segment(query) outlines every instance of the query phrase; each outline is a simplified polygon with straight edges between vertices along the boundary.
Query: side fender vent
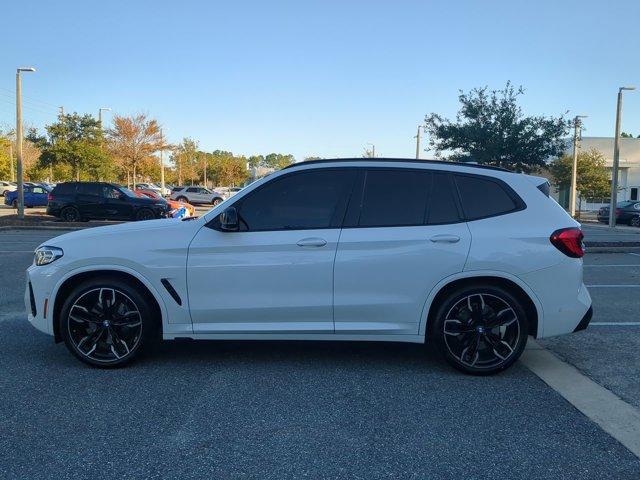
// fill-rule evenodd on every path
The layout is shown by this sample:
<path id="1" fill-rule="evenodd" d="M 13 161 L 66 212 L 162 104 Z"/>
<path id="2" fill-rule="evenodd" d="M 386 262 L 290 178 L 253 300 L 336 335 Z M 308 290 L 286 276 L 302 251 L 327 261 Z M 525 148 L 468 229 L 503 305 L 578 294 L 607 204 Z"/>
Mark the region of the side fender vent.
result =
<path id="1" fill-rule="evenodd" d="M 178 305 L 182 306 L 182 301 L 180 297 L 177 292 L 171 284 L 168 279 L 164 278 L 160 280 L 162 281 L 161 282 L 167 291 Z"/>

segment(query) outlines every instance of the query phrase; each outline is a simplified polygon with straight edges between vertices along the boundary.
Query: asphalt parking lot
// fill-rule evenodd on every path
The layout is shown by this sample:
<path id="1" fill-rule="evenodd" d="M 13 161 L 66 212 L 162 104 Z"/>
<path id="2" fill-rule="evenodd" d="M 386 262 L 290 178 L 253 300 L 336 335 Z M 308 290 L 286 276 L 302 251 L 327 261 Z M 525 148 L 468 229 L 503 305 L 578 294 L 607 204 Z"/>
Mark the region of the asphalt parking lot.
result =
<path id="1" fill-rule="evenodd" d="M 449 368 L 433 353 L 418 345 L 362 343 L 228 342 L 168 343 L 127 369 L 107 371 L 88 368 L 26 322 L 23 301 L 23 272 L 32 260 L 32 251 L 39 243 L 62 232 L 14 230 L 0 233 L 0 478 L 107 478 L 370 478 L 640 479 L 640 459 L 520 363 L 501 375 L 488 378 L 467 377 Z M 548 349 L 633 406 L 640 409 L 640 323 L 637 314 L 640 289 L 640 255 L 629 253 L 595 253 L 585 256 L 585 277 L 594 301 L 594 323 L 587 331 L 540 342 Z"/>

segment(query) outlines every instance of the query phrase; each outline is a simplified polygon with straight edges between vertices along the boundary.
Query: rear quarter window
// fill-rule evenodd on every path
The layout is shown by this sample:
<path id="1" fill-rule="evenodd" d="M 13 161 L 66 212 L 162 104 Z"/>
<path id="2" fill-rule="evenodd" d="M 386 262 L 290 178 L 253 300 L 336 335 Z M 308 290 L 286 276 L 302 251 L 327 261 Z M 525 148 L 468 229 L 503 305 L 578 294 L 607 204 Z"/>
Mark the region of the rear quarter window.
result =
<path id="1" fill-rule="evenodd" d="M 75 193 L 76 185 L 75 183 L 62 183 L 57 185 L 54 189 L 52 193 L 60 195 L 67 195 Z"/>
<path id="2" fill-rule="evenodd" d="M 521 199 L 505 184 L 499 180 L 483 176 L 455 174 L 455 181 L 461 200 L 463 211 L 467 220 L 474 220 L 501 215 L 523 209 L 525 206 Z"/>

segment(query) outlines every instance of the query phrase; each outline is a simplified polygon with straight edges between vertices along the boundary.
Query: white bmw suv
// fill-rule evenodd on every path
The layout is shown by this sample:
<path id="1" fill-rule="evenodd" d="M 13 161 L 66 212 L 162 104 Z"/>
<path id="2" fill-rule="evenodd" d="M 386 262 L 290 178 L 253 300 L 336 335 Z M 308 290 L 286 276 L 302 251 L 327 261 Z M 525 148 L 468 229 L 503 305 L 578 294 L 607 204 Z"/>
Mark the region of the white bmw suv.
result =
<path id="1" fill-rule="evenodd" d="M 586 329 L 592 312 L 590 296 L 582 280 L 583 236 L 578 224 L 549 196 L 546 179 L 486 167 L 442 162 L 383 159 L 316 160 L 290 166 L 251 185 L 201 217 L 180 221 L 163 219 L 87 229 L 54 238 L 36 249 L 34 263 L 27 271 L 26 302 L 30 323 L 64 343 L 79 360 L 98 367 L 120 367 L 138 356 L 150 344 L 159 339 L 355 340 L 434 343 L 448 362 L 460 370 L 475 374 L 490 374 L 506 369 L 519 358 L 529 335 L 540 338 Z"/>

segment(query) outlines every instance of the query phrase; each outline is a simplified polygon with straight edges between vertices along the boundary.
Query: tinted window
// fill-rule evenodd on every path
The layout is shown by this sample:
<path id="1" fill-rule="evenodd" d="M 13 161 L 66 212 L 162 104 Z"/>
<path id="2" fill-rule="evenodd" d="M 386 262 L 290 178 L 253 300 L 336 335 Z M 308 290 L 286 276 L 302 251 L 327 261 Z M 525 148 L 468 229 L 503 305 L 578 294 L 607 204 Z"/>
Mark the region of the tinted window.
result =
<path id="1" fill-rule="evenodd" d="M 433 177 L 432 192 L 428 204 L 428 224 L 437 224 L 454 223 L 460 221 L 459 214 L 454 195 L 455 195 L 454 186 L 450 175 L 446 174 L 435 173 Z"/>
<path id="2" fill-rule="evenodd" d="M 110 185 L 103 185 L 101 189 L 101 196 L 107 198 L 113 199 L 117 199 L 121 197 L 121 193 L 119 190 L 114 187 Z"/>
<path id="3" fill-rule="evenodd" d="M 90 183 L 80 183 L 78 186 L 78 194 L 101 196 L 102 192 L 102 187 L 100 184 Z"/>
<path id="4" fill-rule="evenodd" d="M 467 219 L 470 220 L 503 214 L 514 210 L 518 207 L 515 202 L 499 182 L 485 177 L 461 175 L 456 175 L 456 182 L 462 201 L 463 210 Z"/>
<path id="5" fill-rule="evenodd" d="M 75 189 L 76 185 L 75 183 L 61 183 L 63 184 L 58 184 L 54 189 L 55 193 L 58 194 L 71 194 L 75 193 Z"/>
<path id="6" fill-rule="evenodd" d="M 341 222 L 348 195 L 351 189 L 354 172 L 350 170 L 323 169 L 314 171 L 296 173 L 271 181 L 242 200 L 239 210 L 242 230 L 275 230 L 329 228 L 337 225 Z"/>
<path id="7" fill-rule="evenodd" d="M 431 176 L 428 172 L 422 171 L 394 169 L 395 170 L 371 170 L 367 171 L 359 222 L 359 226 L 382 226 L 423 225 L 425 216 L 425 212 Z"/>
<path id="8" fill-rule="evenodd" d="M 36 194 L 40 194 L 47 193 L 44 189 L 45 188 L 39 187 L 33 187 L 32 192 L 32 193 Z"/>
<path id="9" fill-rule="evenodd" d="M 196 187 L 190 187 L 185 191 L 192 193 L 198 192 L 200 190 Z"/>

